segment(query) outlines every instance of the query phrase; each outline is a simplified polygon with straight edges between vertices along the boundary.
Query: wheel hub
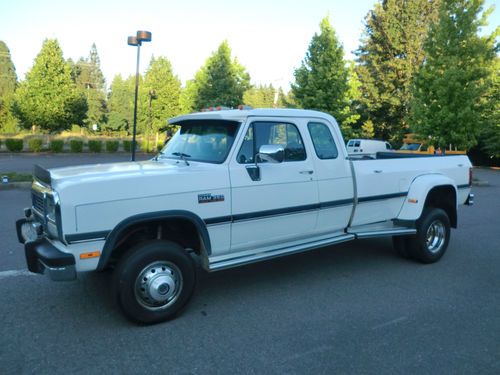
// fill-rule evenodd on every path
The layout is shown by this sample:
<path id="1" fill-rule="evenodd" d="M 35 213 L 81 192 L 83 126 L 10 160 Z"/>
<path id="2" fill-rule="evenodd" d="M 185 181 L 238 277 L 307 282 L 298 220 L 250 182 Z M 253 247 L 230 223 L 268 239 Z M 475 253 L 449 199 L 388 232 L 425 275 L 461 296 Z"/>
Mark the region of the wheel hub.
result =
<path id="1" fill-rule="evenodd" d="M 171 304 L 178 296 L 181 290 L 182 278 L 181 274 L 177 266 L 168 262 L 156 262 L 149 265 L 142 270 L 136 280 L 136 296 L 139 303 L 148 308 L 152 309 L 163 308 Z"/>
<path id="2" fill-rule="evenodd" d="M 444 224 L 440 221 L 436 220 L 437 221 L 432 222 L 427 231 L 426 243 L 428 250 L 432 253 L 436 253 L 440 251 L 445 241 L 446 235 Z"/>

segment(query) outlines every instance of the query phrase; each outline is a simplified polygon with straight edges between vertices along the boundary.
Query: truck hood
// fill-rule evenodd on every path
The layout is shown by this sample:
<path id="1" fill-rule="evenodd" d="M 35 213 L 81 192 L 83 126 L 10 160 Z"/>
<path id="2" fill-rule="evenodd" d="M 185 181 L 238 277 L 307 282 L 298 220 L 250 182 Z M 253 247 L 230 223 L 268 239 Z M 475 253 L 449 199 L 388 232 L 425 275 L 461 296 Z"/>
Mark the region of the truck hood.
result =
<path id="1" fill-rule="evenodd" d="M 151 161 L 144 161 L 142 162 L 126 162 L 99 164 L 84 165 L 51 169 L 49 170 L 53 186 L 55 187 L 70 183 L 79 183 L 91 180 L 103 178 L 122 178 L 128 176 L 138 176 L 161 171 L 164 174 L 166 171 L 179 170 L 179 164 Z"/>
<path id="2" fill-rule="evenodd" d="M 125 162 L 104 164 L 88 165 L 50 169 L 50 179 L 52 188 L 58 192 L 62 201 L 69 202 L 66 198 L 70 199 L 72 204 L 85 204 L 108 201 L 175 194 L 198 189 L 201 180 L 205 188 L 212 189 L 227 186 L 228 173 L 227 166 L 222 164 L 213 164 L 190 161 L 188 166 L 183 160 L 166 159 L 159 161 Z"/>

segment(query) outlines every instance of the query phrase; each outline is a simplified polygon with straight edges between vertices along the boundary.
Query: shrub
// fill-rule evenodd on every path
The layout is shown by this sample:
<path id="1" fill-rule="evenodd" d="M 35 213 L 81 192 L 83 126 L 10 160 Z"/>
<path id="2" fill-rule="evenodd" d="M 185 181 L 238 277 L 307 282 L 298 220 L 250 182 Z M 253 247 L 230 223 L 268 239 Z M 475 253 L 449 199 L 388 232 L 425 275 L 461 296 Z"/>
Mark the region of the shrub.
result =
<path id="1" fill-rule="evenodd" d="M 123 140 L 123 148 L 125 152 L 131 152 L 132 146 L 131 147 L 132 143 L 130 140 Z"/>
<path id="2" fill-rule="evenodd" d="M 49 148 L 51 152 L 55 153 L 59 153 L 63 152 L 64 144 L 64 140 L 58 139 L 54 139 L 50 141 Z"/>
<path id="3" fill-rule="evenodd" d="M 12 152 L 19 152 L 23 150 L 23 139 L 16 139 L 10 138 L 5 140 L 5 144 L 7 149 Z"/>
<path id="4" fill-rule="evenodd" d="M 0 138 L 0 150 L 2 145 L 2 140 Z"/>
<path id="5" fill-rule="evenodd" d="M 78 139 L 74 139 L 70 140 L 70 151 L 73 153 L 81 153 L 83 149 L 83 141 Z"/>
<path id="6" fill-rule="evenodd" d="M 105 142 L 106 150 L 108 152 L 117 152 L 119 145 L 119 141 L 114 140 L 110 140 Z"/>
<path id="7" fill-rule="evenodd" d="M 165 145 L 163 142 L 158 142 L 157 146 L 157 150 L 158 152 L 162 150 Z"/>
<path id="8" fill-rule="evenodd" d="M 30 151 L 35 152 L 40 152 L 42 149 L 43 144 L 43 140 L 39 138 L 32 138 L 28 140 L 28 147 Z"/>
<path id="9" fill-rule="evenodd" d="M 148 144 L 147 141 L 143 140 L 140 143 L 140 150 L 142 150 L 144 152 L 149 152 L 152 146 L 151 141 L 148 146 Z"/>
<path id="10" fill-rule="evenodd" d="M 88 147 L 90 152 L 99 153 L 102 151 L 102 142 L 99 140 L 89 140 L 88 143 Z"/>

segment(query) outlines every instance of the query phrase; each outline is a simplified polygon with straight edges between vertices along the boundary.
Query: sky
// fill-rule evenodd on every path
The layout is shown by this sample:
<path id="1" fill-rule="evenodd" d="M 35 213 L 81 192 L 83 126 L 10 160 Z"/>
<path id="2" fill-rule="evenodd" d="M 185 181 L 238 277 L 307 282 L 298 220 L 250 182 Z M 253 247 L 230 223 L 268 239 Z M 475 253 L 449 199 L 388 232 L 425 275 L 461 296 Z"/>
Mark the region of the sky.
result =
<path id="1" fill-rule="evenodd" d="M 87 0 L 83 1 L 61 0 L 0 0 L 0 37 L 8 46 L 20 81 L 31 67 L 46 37 L 58 39 L 66 59 L 70 58 L 75 61 L 82 57 L 87 57 L 93 42 L 97 47 L 103 72 L 109 85 L 116 74 L 120 74 L 124 77 L 135 74 L 137 49 L 127 45 L 127 36 L 136 34 L 136 30 L 146 30 L 152 32 L 152 42 L 143 44 L 141 48 L 140 72 L 146 70 L 152 55 L 167 57 L 172 63 L 174 71 L 183 83 L 191 78 L 223 40 L 227 39 L 234 55 L 249 73 L 253 84 L 272 84 L 287 90 L 293 79 L 293 70 L 299 67 L 314 33 L 319 31 L 319 22 L 327 15 L 345 49 L 346 59 L 354 58 L 353 51 L 358 48 L 365 16 L 378 0 L 256 0 L 248 1 L 226 0 L 149 0 L 141 1 L 119 0 Z M 490 32 L 500 24 L 500 0 L 486 0 L 486 7 L 493 5 L 497 7 L 489 18 L 489 25 L 483 32 Z"/>

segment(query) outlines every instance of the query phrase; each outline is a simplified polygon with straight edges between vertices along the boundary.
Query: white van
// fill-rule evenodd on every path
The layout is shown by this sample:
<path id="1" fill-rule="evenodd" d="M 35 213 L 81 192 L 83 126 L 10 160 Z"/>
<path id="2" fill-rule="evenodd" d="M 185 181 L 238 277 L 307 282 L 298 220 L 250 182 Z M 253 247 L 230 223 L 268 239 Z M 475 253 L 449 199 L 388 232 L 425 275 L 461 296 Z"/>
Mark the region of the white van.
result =
<path id="1" fill-rule="evenodd" d="M 392 146 L 388 142 L 380 140 L 364 139 L 350 139 L 347 144 L 347 151 L 349 156 L 355 156 L 365 158 L 376 158 L 376 152 L 382 152 L 393 151 Z"/>

